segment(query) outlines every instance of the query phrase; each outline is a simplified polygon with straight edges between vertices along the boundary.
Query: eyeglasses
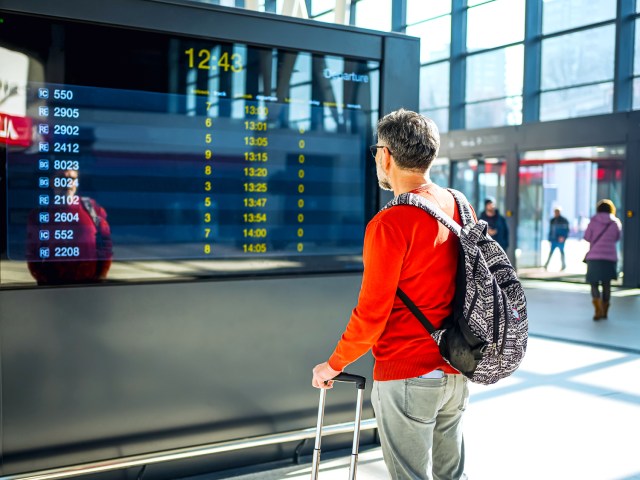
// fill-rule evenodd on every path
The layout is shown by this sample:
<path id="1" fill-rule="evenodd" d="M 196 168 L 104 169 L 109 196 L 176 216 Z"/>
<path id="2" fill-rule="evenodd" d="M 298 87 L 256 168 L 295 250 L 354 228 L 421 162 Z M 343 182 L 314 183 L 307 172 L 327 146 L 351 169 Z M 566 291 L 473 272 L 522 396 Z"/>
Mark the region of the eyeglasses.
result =
<path id="1" fill-rule="evenodd" d="M 389 150 L 389 154 L 393 155 L 393 154 L 390 149 L 386 146 L 382 145 L 371 145 L 369 148 L 372 155 L 375 159 L 377 153 L 377 149 L 383 148 L 387 148 Z"/>

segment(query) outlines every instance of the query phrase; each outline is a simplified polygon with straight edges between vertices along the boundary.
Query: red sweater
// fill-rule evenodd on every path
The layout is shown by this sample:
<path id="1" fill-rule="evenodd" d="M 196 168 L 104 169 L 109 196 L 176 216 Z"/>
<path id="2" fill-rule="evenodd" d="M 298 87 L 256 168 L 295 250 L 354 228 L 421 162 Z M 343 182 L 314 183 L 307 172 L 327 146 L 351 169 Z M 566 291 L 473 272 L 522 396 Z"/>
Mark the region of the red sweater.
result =
<path id="1" fill-rule="evenodd" d="M 330 367 L 340 371 L 371 349 L 375 360 L 373 380 L 383 381 L 417 377 L 438 368 L 448 373 L 459 373 L 443 360 L 435 342 L 420 322 L 395 294 L 398 286 L 407 294 L 437 329 L 452 310 L 459 243 L 456 236 L 429 214 L 414 206 L 396 206 L 380 212 L 371 220 L 366 229 L 363 254 L 364 270 L 362 285 L 357 306 L 353 311 L 347 327 L 329 360 Z M 428 188 L 413 190 L 439 205 L 442 210 L 460 223 L 460 219 L 453 196 L 447 191 L 433 184 Z"/>

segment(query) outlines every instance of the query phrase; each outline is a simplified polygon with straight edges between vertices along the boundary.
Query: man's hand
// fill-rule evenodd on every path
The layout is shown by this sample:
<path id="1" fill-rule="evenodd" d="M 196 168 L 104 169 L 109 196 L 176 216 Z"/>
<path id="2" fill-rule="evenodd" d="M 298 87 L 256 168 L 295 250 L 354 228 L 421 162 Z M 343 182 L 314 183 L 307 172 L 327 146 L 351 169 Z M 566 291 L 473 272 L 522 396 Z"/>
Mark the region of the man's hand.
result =
<path id="1" fill-rule="evenodd" d="M 498 229 L 494 229 L 489 227 L 488 230 L 489 235 L 493 237 L 494 236 L 496 235 L 498 231 L 496 230 Z"/>
<path id="2" fill-rule="evenodd" d="M 560 236 L 562 237 L 558 237 L 559 244 L 560 243 L 564 243 L 566 239 L 567 238 Z"/>
<path id="3" fill-rule="evenodd" d="M 313 371 L 312 386 L 316 388 L 323 388 L 325 389 L 332 388 L 334 382 L 330 380 L 342 372 L 333 369 L 329 366 L 328 361 L 314 366 Z M 325 380 L 327 383 L 325 384 Z"/>

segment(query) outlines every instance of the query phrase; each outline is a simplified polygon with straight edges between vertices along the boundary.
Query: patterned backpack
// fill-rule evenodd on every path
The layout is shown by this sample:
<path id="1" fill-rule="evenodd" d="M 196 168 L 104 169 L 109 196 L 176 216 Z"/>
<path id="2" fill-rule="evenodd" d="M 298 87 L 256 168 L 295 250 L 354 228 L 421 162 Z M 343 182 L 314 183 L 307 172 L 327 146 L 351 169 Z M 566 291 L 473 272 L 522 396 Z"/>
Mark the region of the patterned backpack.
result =
<path id="1" fill-rule="evenodd" d="M 444 359 L 473 382 L 487 385 L 492 384 L 514 372 L 520 364 L 525 354 L 528 336 L 528 326 L 525 295 L 514 269 L 502 248 L 487 233 L 488 224 L 484 221 L 475 222 L 469 203 L 463 194 L 453 189 L 449 189 L 455 199 L 463 224 L 462 228 L 432 202 L 417 194 L 404 193 L 391 200 L 383 209 L 398 205 L 410 205 L 423 209 L 456 234 L 460 240 L 459 258 L 452 315 L 443 321 L 442 329 L 436 330 L 408 296 L 398 288 L 398 295 L 434 338 Z"/>

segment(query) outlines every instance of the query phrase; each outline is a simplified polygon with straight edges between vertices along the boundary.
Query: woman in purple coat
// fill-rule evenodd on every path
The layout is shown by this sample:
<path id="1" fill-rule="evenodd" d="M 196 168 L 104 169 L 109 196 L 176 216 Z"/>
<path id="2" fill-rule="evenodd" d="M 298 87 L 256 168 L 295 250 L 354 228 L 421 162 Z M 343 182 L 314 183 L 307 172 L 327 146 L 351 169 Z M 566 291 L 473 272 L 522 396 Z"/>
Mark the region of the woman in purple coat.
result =
<path id="1" fill-rule="evenodd" d="M 590 248 L 585 258 L 587 265 L 586 281 L 591 285 L 592 300 L 595 310 L 593 320 L 606 319 L 610 302 L 611 286 L 611 280 L 617 279 L 617 252 L 616 245 L 621 236 L 621 221 L 615 216 L 616 208 L 612 201 L 608 199 L 602 199 L 597 203 L 596 214 L 592 217 L 583 238 L 590 243 Z M 600 294 L 599 287 L 602 283 L 602 297 Z"/>

